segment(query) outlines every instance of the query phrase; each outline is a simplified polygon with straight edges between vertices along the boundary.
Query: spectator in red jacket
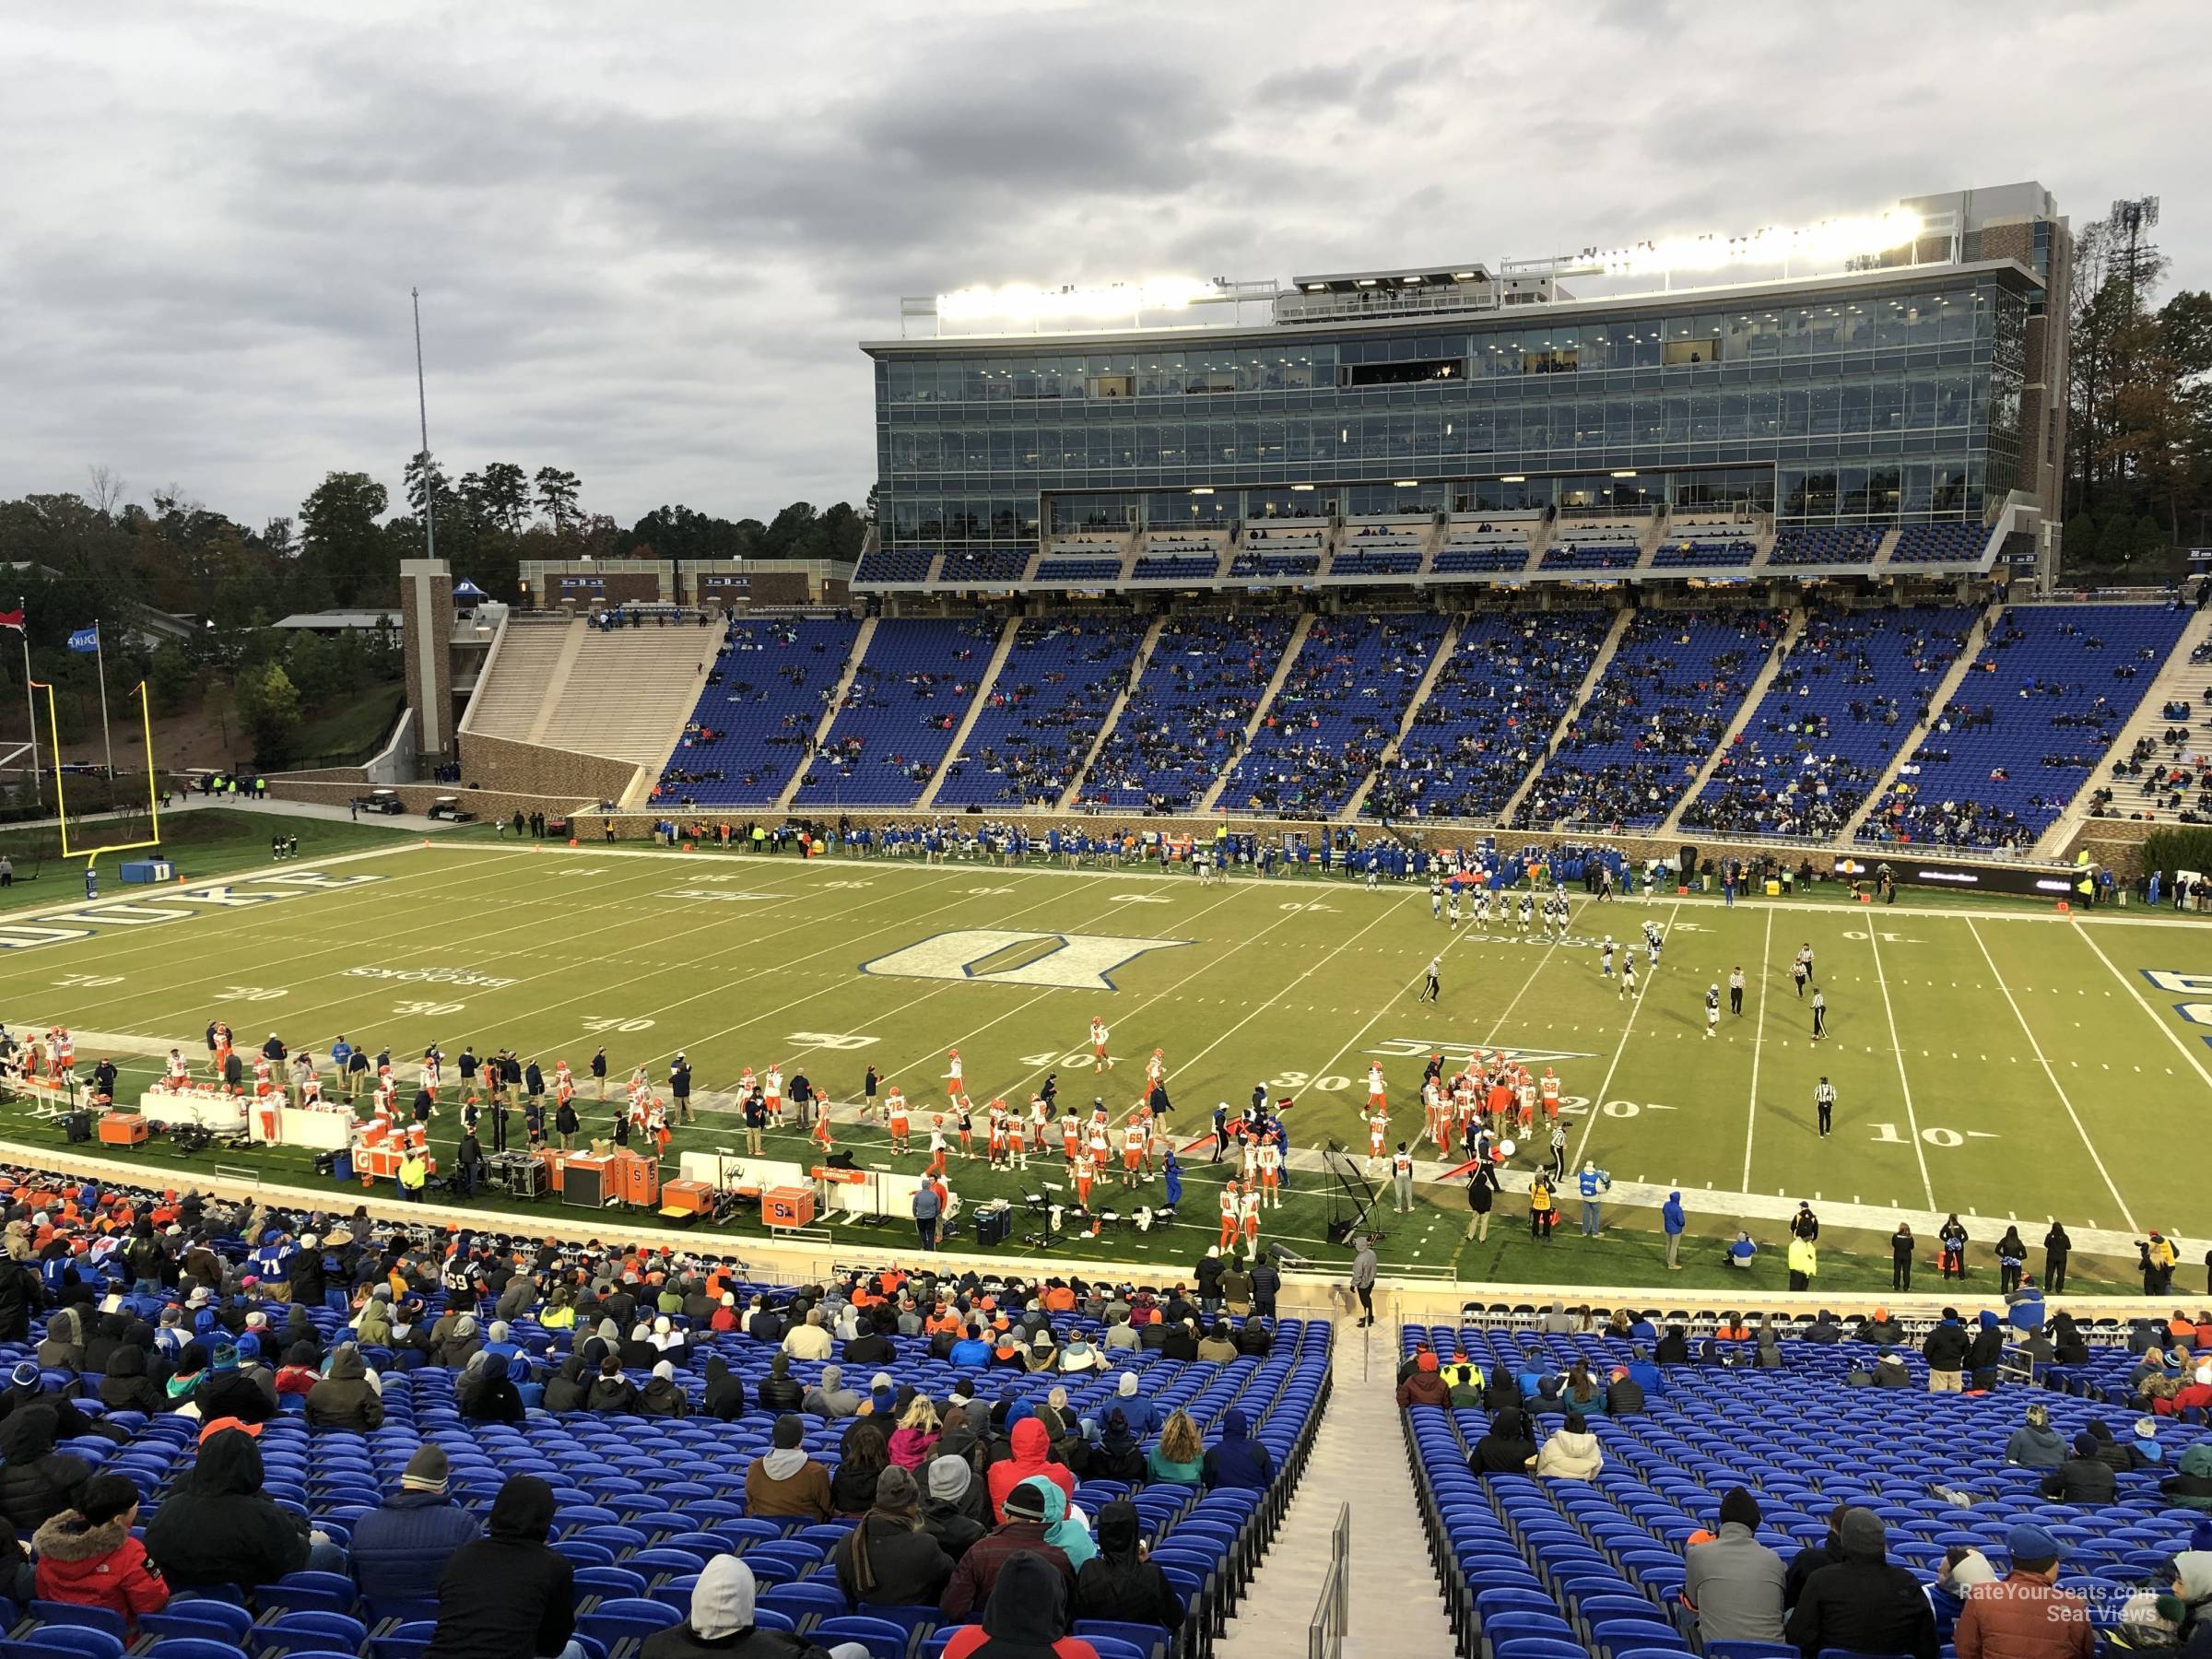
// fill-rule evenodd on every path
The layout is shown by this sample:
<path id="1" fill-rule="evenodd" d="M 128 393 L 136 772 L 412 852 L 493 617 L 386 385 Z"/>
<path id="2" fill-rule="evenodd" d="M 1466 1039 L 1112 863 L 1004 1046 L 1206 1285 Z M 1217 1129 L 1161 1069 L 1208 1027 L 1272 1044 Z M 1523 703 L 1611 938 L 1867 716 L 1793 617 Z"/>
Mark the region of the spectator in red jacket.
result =
<path id="1" fill-rule="evenodd" d="M 1025 1479 L 1040 1476 L 1053 1481 L 1073 1503 L 1076 1482 L 1067 1465 L 1049 1461 L 1050 1433 L 1041 1419 L 1027 1417 L 1014 1426 L 1010 1435 L 1011 1457 L 990 1466 L 987 1478 L 989 1493 L 996 1518 L 1003 1522 L 1008 1518 L 1006 1506 L 1008 1494 Z"/>
<path id="2" fill-rule="evenodd" d="M 99 1474 L 87 1482 L 75 1508 L 53 1516 L 38 1528 L 33 1540 L 37 1553 L 36 1589 L 39 1599 L 106 1608 L 121 1616 L 134 1630 L 140 1616 L 160 1610 L 170 1599 L 170 1588 L 150 1566 L 143 1545 L 130 1533 L 138 1514 L 139 1497 L 134 1482 L 119 1474 Z"/>

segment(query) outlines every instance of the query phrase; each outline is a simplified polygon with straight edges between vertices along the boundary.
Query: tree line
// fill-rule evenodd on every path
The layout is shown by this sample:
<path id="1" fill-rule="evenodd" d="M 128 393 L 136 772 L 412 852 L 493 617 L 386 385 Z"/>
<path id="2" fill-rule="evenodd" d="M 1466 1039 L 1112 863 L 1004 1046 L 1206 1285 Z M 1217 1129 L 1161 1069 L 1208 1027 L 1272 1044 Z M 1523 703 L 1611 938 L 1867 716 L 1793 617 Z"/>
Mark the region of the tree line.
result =
<path id="1" fill-rule="evenodd" d="M 110 693 L 146 678 L 157 716 L 180 714 L 215 699 L 223 745 L 238 742 L 237 754 L 206 757 L 207 764 L 241 759 L 247 747 L 264 768 L 323 759 L 301 749 L 316 721 L 400 675 L 396 635 L 379 629 L 325 639 L 270 626 L 288 613 L 397 606 L 399 561 L 424 556 L 434 530 L 437 553 L 496 600 L 517 599 L 520 564 L 530 559 L 858 558 L 866 520 L 849 504 L 791 503 L 769 519 L 727 520 L 681 505 L 662 505 L 627 527 L 586 507 L 582 481 L 571 470 L 494 461 L 451 479 L 434 456 L 415 455 L 399 469 L 399 498 L 369 473 L 331 471 L 305 495 L 297 514 L 250 524 L 168 485 L 140 500 L 107 467 L 90 467 L 82 489 L 0 500 L 0 611 L 23 605 L 35 677 L 57 685 L 56 712 L 67 747 L 98 731 L 95 659 L 65 650 L 70 632 L 103 619 Z M 21 725 L 23 653 L 0 636 L 0 672 L 13 689 L 3 731 Z M 190 618 L 189 630 L 166 619 Z"/>
<path id="2" fill-rule="evenodd" d="M 2179 574 L 2181 546 L 2212 546 L 2212 293 L 2184 288 L 2157 301 L 2169 263 L 2148 239 L 2141 203 L 2121 203 L 2105 218 L 2084 228 L 2077 241 L 2068 294 L 2071 364 L 2065 488 L 2064 561 L 2068 570 L 2133 570 L 2147 574 Z"/>

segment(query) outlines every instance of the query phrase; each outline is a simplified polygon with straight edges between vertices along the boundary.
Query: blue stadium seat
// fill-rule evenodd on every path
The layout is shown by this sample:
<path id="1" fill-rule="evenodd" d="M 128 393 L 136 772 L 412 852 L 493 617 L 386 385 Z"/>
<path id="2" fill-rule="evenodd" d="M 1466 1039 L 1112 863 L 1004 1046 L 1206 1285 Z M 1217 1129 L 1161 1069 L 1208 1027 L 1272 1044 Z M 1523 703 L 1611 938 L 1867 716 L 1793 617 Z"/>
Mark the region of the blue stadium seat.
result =
<path id="1" fill-rule="evenodd" d="M 841 1642 L 859 1642 L 866 1648 L 872 1659 L 905 1659 L 911 1637 L 907 1627 L 883 1618 L 848 1616 L 824 1620 L 809 1632 L 809 1639 L 819 1645 L 833 1646 Z"/>

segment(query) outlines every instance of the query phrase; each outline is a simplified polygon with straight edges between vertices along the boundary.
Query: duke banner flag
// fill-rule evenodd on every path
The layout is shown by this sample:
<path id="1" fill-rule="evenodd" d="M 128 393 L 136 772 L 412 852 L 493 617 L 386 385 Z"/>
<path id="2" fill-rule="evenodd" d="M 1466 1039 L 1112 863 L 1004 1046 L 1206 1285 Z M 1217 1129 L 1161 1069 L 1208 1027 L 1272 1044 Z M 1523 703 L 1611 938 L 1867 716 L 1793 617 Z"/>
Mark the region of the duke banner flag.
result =
<path id="1" fill-rule="evenodd" d="M 77 629 L 69 636 L 67 645 L 71 652 L 80 653 L 95 653 L 100 652 L 101 644 L 98 624 L 92 627 Z"/>

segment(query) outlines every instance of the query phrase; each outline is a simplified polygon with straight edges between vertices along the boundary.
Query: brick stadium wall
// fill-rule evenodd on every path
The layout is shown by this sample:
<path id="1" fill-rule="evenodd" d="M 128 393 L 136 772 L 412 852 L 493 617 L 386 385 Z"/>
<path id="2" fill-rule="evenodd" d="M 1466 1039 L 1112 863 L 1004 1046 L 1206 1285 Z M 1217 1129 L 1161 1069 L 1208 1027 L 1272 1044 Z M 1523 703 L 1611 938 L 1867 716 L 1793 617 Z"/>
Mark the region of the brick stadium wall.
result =
<path id="1" fill-rule="evenodd" d="M 591 574 L 604 584 L 597 588 L 562 588 L 560 575 L 547 576 L 533 587 L 530 596 L 532 609 L 557 612 L 563 608 L 564 600 L 577 613 L 586 612 L 596 603 L 610 606 L 629 603 L 653 604 L 662 600 L 662 578 L 654 565 L 640 570 L 625 570 L 612 564 L 595 568 Z"/>
<path id="2" fill-rule="evenodd" d="M 2073 863 L 2086 851 L 2090 862 L 2110 867 L 2118 878 L 2130 882 L 2144 873 L 2142 851 L 2145 838 L 2154 830 L 2171 826 L 2171 820 L 2159 821 L 2121 818 L 2092 818 L 2084 821 L 2064 849 L 2063 862 Z"/>
<path id="3" fill-rule="evenodd" d="M 267 774 L 272 786 L 278 782 L 338 782 L 358 785 L 364 784 L 367 780 L 366 768 L 358 766 L 314 769 L 304 771 Z"/>
<path id="4" fill-rule="evenodd" d="M 605 757 L 578 753 L 469 732 L 460 739 L 460 761 L 463 783 L 468 787 L 542 798 L 556 797 L 568 802 L 618 800 L 630 786 L 639 769 L 635 763 Z"/>

